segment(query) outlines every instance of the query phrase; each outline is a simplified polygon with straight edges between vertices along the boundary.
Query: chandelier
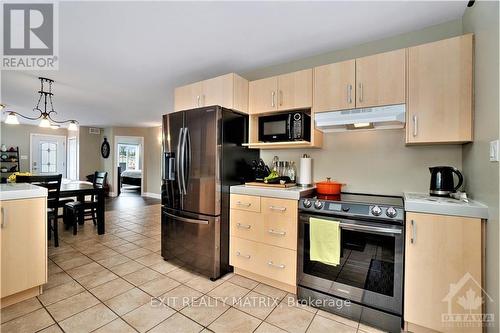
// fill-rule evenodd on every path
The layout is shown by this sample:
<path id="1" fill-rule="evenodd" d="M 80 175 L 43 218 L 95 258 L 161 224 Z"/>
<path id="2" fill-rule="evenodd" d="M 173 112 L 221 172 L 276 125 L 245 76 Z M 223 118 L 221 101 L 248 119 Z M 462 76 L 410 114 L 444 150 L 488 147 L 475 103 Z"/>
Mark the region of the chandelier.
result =
<path id="1" fill-rule="evenodd" d="M 6 111 L 7 115 L 5 122 L 7 124 L 19 124 L 18 116 L 30 120 L 40 120 L 39 126 L 42 127 L 59 128 L 61 124 L 68 124 L 68 130 L 75 131 L 78 129 L 78 122 L 72 119 L 59 121 L 52 118 L 52 115 L 58 114 L 54 109 L 52 99 L 53 94 L 52 89 L 53 80 L 39 76 L 40 84 L 39 97 L 36 105 L 33 109 L 34 112 L 39 112 L 39 115 L 35 117 L 29 117 L 13 111 Z M 43 110 L 39 107 L 42 102 Z M 48 105 L 50 109 L 47 109 Z"/>

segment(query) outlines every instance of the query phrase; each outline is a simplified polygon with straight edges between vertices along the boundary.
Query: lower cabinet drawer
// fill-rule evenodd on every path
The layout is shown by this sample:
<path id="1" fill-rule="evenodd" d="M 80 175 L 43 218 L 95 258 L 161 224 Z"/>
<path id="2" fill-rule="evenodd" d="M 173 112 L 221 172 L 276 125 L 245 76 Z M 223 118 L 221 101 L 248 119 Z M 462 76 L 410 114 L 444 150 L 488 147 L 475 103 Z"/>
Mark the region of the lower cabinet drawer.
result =
<path id="1" fill-rule="evenodd" d="M 282 248 L 248 240 L 232 236 L 230 244 L 230 264 L 234 266 L 275 280 L 281 282 L 291 285 L 296 285 L 296 272 L 297 252 L 292 250 Z"/>
<path id="2" fill-rule="evenodd" d="M 230 235 L 249 240 L 254 240 L 258 241 L 261 233 L 261 228 L 262 221 L 261 214 L 255 212 L 232 209 L 230 211 Z"/>

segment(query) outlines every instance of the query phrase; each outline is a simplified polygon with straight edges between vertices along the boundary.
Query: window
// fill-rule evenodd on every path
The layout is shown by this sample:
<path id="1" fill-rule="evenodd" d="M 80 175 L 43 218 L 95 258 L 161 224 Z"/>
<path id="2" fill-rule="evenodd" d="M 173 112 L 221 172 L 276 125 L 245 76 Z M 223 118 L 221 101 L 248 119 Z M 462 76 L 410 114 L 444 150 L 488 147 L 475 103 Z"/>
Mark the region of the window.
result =
<path id="1" fill-rule="evenodd" d="M 41 159 L 41 173 L 57 173 L 57 143 L 51 142 L 46 142 L 40 141 Z"/>
<path id="2" fill-rule="evenodd" d="M 140 155 L 139 145 L 129 144 L 118 144 L 119 154 L 119 165 L 126 165 L 126 170 L 140 170 L 140 165 L 139 161 Z"/>
<path id="3" fill-rule="evenodd" d="M 78 156 L 77 143 L 77 139 L 76 137 L 72 137 L 68 139 L 68 178 L 72 180 L 78 180 L 78 164 L 77 160 Z"/>

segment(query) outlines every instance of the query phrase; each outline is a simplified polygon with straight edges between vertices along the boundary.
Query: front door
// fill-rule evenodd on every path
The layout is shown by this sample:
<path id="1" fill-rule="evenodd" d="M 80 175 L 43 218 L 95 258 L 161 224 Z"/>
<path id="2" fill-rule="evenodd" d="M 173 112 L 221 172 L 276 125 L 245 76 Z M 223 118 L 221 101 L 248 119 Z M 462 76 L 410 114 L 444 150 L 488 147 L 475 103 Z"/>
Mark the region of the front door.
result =
<path id="1" fill-rule="evenodd" d="M 64 179 L 66 177 L 66 137 L 62 136 L 57 136 L 36 134 L 32 134 L 31 139 L 31 162 L 30 173 L 37 175 L 62 174 Z"/>

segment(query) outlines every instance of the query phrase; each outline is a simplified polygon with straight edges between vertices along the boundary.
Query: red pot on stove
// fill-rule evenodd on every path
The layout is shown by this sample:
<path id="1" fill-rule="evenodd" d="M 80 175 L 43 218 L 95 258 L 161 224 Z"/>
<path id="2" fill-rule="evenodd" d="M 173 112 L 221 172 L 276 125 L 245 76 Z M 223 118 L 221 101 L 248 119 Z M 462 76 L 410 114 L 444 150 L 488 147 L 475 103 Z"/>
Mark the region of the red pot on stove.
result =
<path id="1" fill-rule="evenodd" d="M 316 185 L 316 190 L 318 194 L 325 195 L 337 195 L 341 193 L 341 188 L 344 184 L 340 183 L 336 181 L 332 181 L 331 178 L 327 177 L 326 181 L 317 182 Z"/>

